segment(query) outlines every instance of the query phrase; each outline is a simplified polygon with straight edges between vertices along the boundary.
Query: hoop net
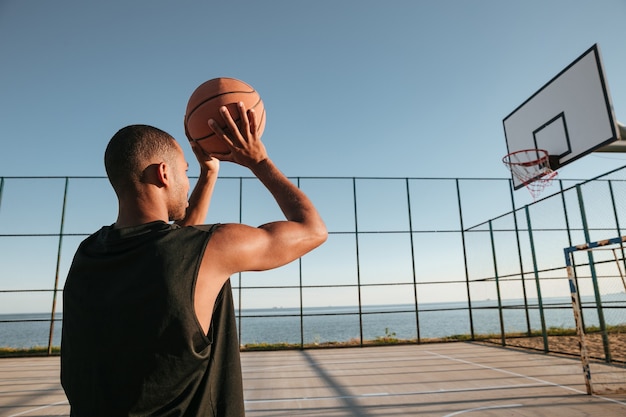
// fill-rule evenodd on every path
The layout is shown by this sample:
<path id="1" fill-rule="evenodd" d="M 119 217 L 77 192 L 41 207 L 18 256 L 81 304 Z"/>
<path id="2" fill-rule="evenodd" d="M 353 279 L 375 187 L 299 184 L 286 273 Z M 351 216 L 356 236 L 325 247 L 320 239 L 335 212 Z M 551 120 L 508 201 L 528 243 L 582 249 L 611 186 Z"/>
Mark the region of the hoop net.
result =
<path id="1" fill-rule="evenodd" d="M 510 153 L 505 156 L 502 161 L 512 173 L 529 191 L 534 199 L 538 197 L 545 188 L 550 185 L 558 173 L 550 168 L 548 151 L 540 149 L 527 149 Z"/>

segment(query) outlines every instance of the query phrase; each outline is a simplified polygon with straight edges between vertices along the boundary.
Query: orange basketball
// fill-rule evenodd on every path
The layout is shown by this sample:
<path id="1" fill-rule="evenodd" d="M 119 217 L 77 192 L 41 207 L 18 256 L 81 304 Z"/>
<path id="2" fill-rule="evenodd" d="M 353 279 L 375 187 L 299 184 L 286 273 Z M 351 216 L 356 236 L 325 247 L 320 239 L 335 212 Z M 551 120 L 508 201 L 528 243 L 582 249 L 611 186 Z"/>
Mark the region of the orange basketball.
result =
<path id="1" fill-rule="evenodd" d="M 191 95 L 188 101 L 184 122 L 187 136 L 190 141 L 195 141 L 208 153 L 224 153 L 228 152 L 227 146 L 221 143 L 208 125 L 208 119 L 213 119 L 224 129 L 226 125 L 219 111 L 222 106 L 226 106 L 235 122 L 239 123 L 241 119 L 237 103 L 243 102 L 246 109 L 255 109 L 258 135 L 262 134 L 265 126 L 266 116 L 264 106 L 260 96 L 253 87 L 242 81 L 231 78 L 216 78 L 207 81 L 200 85 Z"/>

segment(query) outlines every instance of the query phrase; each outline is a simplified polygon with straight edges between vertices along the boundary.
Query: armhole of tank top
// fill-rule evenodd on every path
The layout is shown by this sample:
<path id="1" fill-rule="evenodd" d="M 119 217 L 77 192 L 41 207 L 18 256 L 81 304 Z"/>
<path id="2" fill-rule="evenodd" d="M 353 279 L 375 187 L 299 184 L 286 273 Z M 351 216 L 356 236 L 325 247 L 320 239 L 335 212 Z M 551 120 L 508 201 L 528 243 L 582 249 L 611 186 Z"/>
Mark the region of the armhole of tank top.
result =
<path id="1" fill-rule="evenodd" d="M 216 225 L 213 225 L 209 230 L 209 235 L 205 241 L 201 252 L 201 256 L 199 256 L 195 270 L 191 291 L 191 312 L 193 316 L 197 332 L 202 337 L 206 344 L 205 348 L 209 346 L 213 343 L 213 339 L 212 335 L 213 331 L 213 314 L 212 316 L 207 333 L 205 334 L 198 318 L 195 307 L 195 291 L 200 269 L 206 248 L 214 230 Z M 212 308 L 214 313 L 215 304 Z"/>

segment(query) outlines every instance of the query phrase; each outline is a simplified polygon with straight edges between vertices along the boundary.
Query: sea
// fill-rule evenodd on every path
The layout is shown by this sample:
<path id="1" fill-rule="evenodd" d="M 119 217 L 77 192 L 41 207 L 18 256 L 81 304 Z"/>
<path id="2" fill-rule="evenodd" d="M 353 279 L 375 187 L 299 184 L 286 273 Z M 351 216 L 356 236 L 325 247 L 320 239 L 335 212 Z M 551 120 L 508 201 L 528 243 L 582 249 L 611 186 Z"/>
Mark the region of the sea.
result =
<path id="1" fill-rule="evenodd" d="M 503 330 L 506 334 L 542 330 L 542 320 L 547 328 L 576 328 L 570 298 L 549 298 L 542 301 L 543 310 L 539 308 L 538 300 L 528 300 L 526 309 L 522 300 L 504 300 L 500 309 L 496 300 L 473 302 L 470 316 L 467 302 L 421 303 L 416 313 L 414 304 L 387 305 L 292 308 L 244 309 L 237 315 L 240 344 L 318 344 L 392 338 L 414 340 L 418 338 L 421 340 L 469 336 L 474 330 L 474 335 L 499 335 Z M 51 313 L 31 313 L 27 314 L 0 314 L 0 347 L 25 348 L 48 346 L 51 324 Z M 603 296 L 604 318 L 607 325 L 626 325 L 626 293 Z M 598 311 L 594 306 L 593 299 L 583 299 L 583 306 L 585 326 L 599 326 Z M 61 346 L 62 313 L 56 313 L 52 334 L 52 346 Z"/>

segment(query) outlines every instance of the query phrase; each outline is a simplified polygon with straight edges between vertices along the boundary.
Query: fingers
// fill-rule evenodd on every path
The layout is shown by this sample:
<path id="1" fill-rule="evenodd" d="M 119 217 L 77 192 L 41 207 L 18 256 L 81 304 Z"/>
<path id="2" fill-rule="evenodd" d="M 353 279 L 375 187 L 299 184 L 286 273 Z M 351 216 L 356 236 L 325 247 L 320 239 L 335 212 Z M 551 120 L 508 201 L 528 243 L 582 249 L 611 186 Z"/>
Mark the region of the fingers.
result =
<path id="1" fill-rule="evenodd" d="M 251 109 L 247 111 L 247 117 L 249 121 L 249 130 L 256 138 L 258 127 L 256 117 L 256 112 L 253 110 L 255 109 Z"/>
<path id="2" fill-rule="evenodd" d="M 195 141 L 191 141 L 190 144 L 193 152 L 196 157 L 199 161 L 201 161 L 205 159 L 209 159 L 212 157 L 207 153 L 206 153 L 202 147 Z"/>
<path id="3" fill-rule="evenodd" d="M 184 123 L 184 128 L 185 134 L 190 143 L 191 143 L 195 142 L 191 137 L 188 131 L 187 123 Z"/>
<path id="4" fill-rule="evenodd" d="M 193 152 L 200 166 L 201 172 L 212 172 L 217 173 L 219 170 L 219 160 L 218 155 L 214 155 L 210 154 L 203 149 L 197 142 L 191 140 L 190 144 Z"/>
<path id="5" fill-rule="evenodd" d="M 213 130 L 216 136 L 226 143 L 229 148 L 235 147 L 234 146 L 233 142 L 231 139 L 217 123 L 214 119 L 209 119 L 208 123 L 210 128 Z M 228 113 L 227 109 L 226 112 L 232 123 L 232 119 Z"/>
<path id="6" fill-rule="evenodd" d="M 226 124 L 226 130 L 233 133 L 229 136 L 213 119 L 209 120 L 209 125 L 216 135 L 224 141 L 230 149 L 242 146 L 244 142 L 248 142 L 250 135 L 250 121 L 248 117 L 248 113 L 243 102 L 238 102 L 237 106 L 240 116 L 241 122 L 238 124 L 234 119 L 226 106 L 222 106 L 220 109 L 221 116 Z"/>
<path id="7" fill-rule="evenodd" d="M 208 123 L 210 128 L 212 129 L 218 139 L 222 140 L 228 147 L 229 151 L 225 153 L 216 153 L 218 152 L 211 153 L 211 157 L 224 161 L 234 162 L 232 156 L 232 150 L 235 146 L 231 140 L 221 127 L 217 123 L 214 119 L 209 119 Z"/>
<path id="8" fill-rule="evenodd" d="M 227 128 L 232 129 L 233 132 L 237 132 L 238 128 L 236 123 L 233 118 L 230 112 L 226 106 L 223 106 L 219 109 L 223 120 L 225 121 Z M 239 103 L 238 107 L 241 105 Z"/>
<path id="9" fill-rule="evenodd" d="M 211 153 L 213 157 L 226 161 L 234 162 L 246 166 L 267 158 L 267 153 L 264 146 L 257 135 L 257 126 L 256 113 L 252 109 L 246 110 L 245 105 L 241 102 L 236 105 L 239 112 L 240 119 L 239 123 L 235 122 L 232 116 L 226 107 L 220 108 L 220 112 L 223 119 L 226 124 L 226 128 L 221 128 L 214 119 L 209 120 L 209 126 L 215 133 L 218 139 L 222 141 L 227 147 L 230 152 L 223 154 Z"/>
<path id="10" fill-rule="evenodd" d="M 250 140 L 252 136 L 256 136 L 257 126 L 256 115 L 253 109 L 246 110 L 246 108 L 243 102 L 237 102 L 237 108 L 239 112 L 240 121 L 238 123 L 234 120 L 232 115 L 226 106 L 221 107 L 220 110 L 222 117 L 226 124 L 228 130 L 234 133 L 233 143 L 237 141 L 241 142 Z"/>
<path id="11" fill-rule="evenodd" d="M 242 102 L 238 102 L 238 109 L 240 114 L 241 120 L 241 128 L 240 130 L 244 137 L 244 139 L 249 139 L 251 130 L 250 129 L 250 122 L 248 117 L 248 113 L 245 108 L 245 106 Z"/>

